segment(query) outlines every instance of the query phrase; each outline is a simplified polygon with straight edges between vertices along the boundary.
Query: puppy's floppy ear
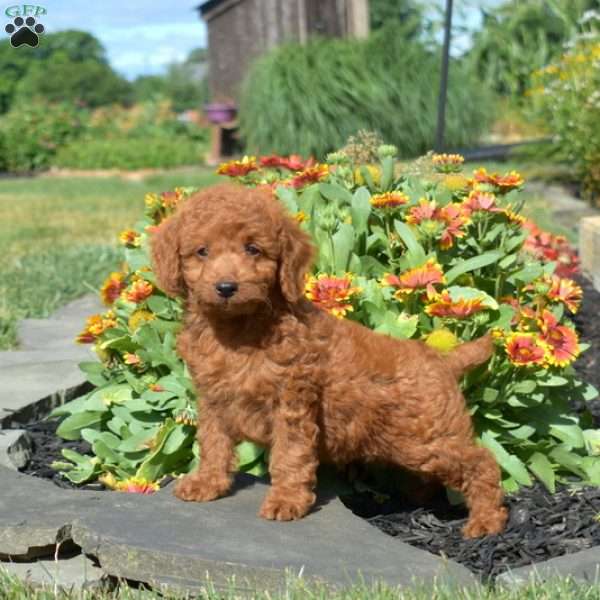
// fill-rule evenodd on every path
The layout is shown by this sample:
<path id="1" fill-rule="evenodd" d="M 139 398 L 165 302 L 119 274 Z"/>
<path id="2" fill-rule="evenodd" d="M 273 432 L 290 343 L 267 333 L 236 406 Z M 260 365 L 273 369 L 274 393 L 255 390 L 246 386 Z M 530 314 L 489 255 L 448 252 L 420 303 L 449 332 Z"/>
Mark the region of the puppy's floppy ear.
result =
<path id="1" fill-rule="evenodd" d="M 304 232 L 294 220 L 287 216 L 282 221 L 279 278 L 281 290 L 285 299 L 289 302 L 296 302 L 302 298 L 304 290 L 305 275 L 313 262 L 314 249 L 309 235 Z"/>
<path id="2" fill-rule="evenodd" d="M 178 215 L 173 215 L 162 222 L 152 235 L 151 240 L 151 249 L 153 268 L 157 281 L 161 290 L 171 296 L 183 296 L 185 293 L 185 286 L 183 281 L 179 251 L 179 238 L 178 234 L 179 226 L 179 219 Z"/>

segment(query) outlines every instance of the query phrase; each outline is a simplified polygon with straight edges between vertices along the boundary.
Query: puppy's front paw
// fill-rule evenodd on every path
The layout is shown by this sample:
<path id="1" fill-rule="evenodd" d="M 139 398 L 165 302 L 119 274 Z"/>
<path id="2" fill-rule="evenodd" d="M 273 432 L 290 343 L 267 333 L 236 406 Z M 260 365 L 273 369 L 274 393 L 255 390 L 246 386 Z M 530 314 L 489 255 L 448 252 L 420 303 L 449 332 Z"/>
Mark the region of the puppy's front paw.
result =
<path id="1" fill-rule="evenodd" d="M 186 501 L 204 502 L 216 499 L 226 494 L 229 488 L 229 480 L 219 480 L 212 478 L 189 474 L 177 481 L 174 490 L 174 495 L 181 500 Z"/>
<path id="2" fill-rule="evenodd" d="M 307 501 L 302 502 L 274 493 L 269 493 L 262 504 L 259 514 L 263 518 L 271 520 L 287 521 L 300 519 L 307 514 L 314 501 L 307 502 Z"/>

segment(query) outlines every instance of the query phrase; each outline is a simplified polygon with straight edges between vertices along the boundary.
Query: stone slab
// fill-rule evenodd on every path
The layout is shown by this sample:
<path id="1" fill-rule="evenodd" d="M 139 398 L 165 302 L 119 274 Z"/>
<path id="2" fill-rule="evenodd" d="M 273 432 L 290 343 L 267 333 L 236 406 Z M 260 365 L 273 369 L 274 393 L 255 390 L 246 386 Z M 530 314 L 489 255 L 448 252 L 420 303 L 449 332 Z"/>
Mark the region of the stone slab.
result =
<path id="1" fill-rule="evenodd" d="M 85 320 L 64 318 L 62 319 L 24 319 L 18 322 L 17 327 L 17 334 L 18 346 L 20 350 L 33 350 L 62 351 L 70 349 L 76 346 L 75 338 L 84 328 L 85 324 Z"/>
<path id="2" fill-rule="evenodd" d="M 45 416 L 52 408 L 73 398 L 83 393 L 81 388 L 86 380 L 84 374 L 79 370 L 77 362 L 70 360 L 58 360 L 41 363 L 21 363 L 0 367 L 0 427 L 7 427 L 15 423 L 24 423 Z"/>
<path id="3" fill-rule="evenodd" d="M 50 316 L 51 319 L 68 319 L 79 324 L 80 326 L 84 325 L 85 321 L 90 315 L 104 312 L 108 309 L 101 301 L 98 294 L 87 294 L 67 304 L 59 309 Z"/>
<path id="4" fill-rule="evenodd" d="M 11 429 L 2 429 L 0 432 L 0 465 L 16 470 L 20 469 L 26 466 L 30 459 L 32 454 L 32 441 L 28 432 L 23 430 Z"/>
<path id="5" fill-rule="evenodd" d="M 58 561 L 53 558 L 44 558 L 27 562 L 16 562 L 4 561 L 0 562 L 0 569 L 13 576 L 33 586 L 59 588 L 66 591 L 76 591 L 98 587 L 106 578 L 106 574 L 90 559 L 81 553 L 67 558 L 58 557 Z"/>
<path id="6" fill-rule="evenodd" d="M 563 578 L 568 576 L 581 583 L 596 584 L 600 583 L 600 546 L 565 555 L 539 563 L 516 569 L 503 573 L 496 578 L 496 583 L 508 587 L 518 587 L 526 585 L 533 581 L 543 581 L 559 577 Z"/>
<path id="7" fill-rule="evenodd" d="M 585 218 L 581 220 L 579 233 L 580 243 L 580 254 L 582 271 L 587 275 L 592 282 L 595 288 L 600 292 L 600 216 L 594 216 Z"/>
<path id="8" fill-rule="evenodd" d="M 233 495 L 210 503 L 185 503 L 176 499 L 169 488 L 151 496 L 118 493 L 63 490 L 50 483 L 0 468 L 0 554 L 28 555 L 33 547 L 47 547 L 60 538 L 70 538 L 87 554 L 96 557 L 103 571 L 112 576 L 140 581 L 163 589 L 195 592 L 204 589 L 207 573 L 217 587 L 226 587 L 233 575 L 243 591 L 253 586 L 274 591 L 284 589 L 287 573 L 300 574 L 308 581 L 318 580 L 338 587 L 356 582 L 362 577 L 367 583 L 382 580 L 393 586 L 437 580 L 447 585 L 475 583 L 475 577 L 464 567 L 390 538 L 351 513 L 337 498 L 320 497 L 318 509 L 300 521 L 288 523 L 271 522 L 258 518 L 257 513 L 267 489 L 266 484 L 247 476 L 239 476 Z"/>
<path id="9" fill-rule="evenodd" d="M 0 369 L 6 367 L 30 363 L 39 364 L 50 362 L 58 362 L 69 361 L 78 364 L 79 362 L 97 360 L 97 356 L 92 349 L 92 345 L 78 345 L 72 344 L 72 346 L 63 350 L 55 350 L 51 351 L 45 350 L 26 350 L 4 351 L 0 352 Z"/>

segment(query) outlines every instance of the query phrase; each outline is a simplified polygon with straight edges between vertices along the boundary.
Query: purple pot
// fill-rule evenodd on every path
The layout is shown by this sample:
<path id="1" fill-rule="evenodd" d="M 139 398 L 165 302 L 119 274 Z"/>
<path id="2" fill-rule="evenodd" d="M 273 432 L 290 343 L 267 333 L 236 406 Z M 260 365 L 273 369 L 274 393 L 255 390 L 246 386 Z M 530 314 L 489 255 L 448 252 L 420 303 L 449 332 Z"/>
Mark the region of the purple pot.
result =
<path id="1" fill-rule="evenodd" d="M 212 103 L 204 106 L 204 111 L 209 121 L 214 124 L 220 124 L 232 121 L 236 117 L 237 111 L 237 107 L 231 104 L 219 103 Z"/>

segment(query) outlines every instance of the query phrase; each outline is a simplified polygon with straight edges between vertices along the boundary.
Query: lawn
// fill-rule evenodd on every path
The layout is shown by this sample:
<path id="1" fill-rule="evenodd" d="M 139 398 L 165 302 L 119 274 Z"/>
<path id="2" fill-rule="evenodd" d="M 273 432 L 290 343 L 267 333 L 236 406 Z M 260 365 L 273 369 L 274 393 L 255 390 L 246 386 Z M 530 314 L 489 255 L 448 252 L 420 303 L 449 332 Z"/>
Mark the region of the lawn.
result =
<path id="1" fill-rule="evenodd" d="M 0 179 L 0 350 L 14 347 L 16 340 L 16 321 L 29 317 L 44 318 L 70 300 L 90 291 L 96 291 L 108 273 L 117 269 L 123 257 L 117 241 L 119 232 L 137 221 L 142 213 L 144 196 L 147 192 L 168 190 L 178 186 L 204 186 L 218 180 L 213 171 L 194 169 L 181 169 L 171 173 L 151 176 L 142 181 L 127 181 L 116 177 L 106 178 L 62 178 L 43 176 L 32 178 Z"/>
<path id="2" fill-rule="evenodd" d="M 125 180 L 117 177 L 103 178 L 80 177 L 62 178 L 46 176 L 0 179 L 0 350 L 14 348 L 16 343 L 16 324 L 19 319 L 46 317 L 63 304 L 90 291 L 96 291 L 107 275 L 118 268 L 123 258 L 117 239 L 118 233 L 138 220 L 142 212 L 145 193 L 168 190 L 178 186 L 206 186 L 219 180 L 212 170 L 193 168 L 182 168 L 136 181 Z M 523 212 L 538 222 L 541 227 L 567 235 L 574 241 L 572 231 L 566 231 L 555 224 L 543 198 L 525 192 Z M 506 171 L 520 168 L 517 163 L 482 163 L 490 171 Z M 465 169 L 466 174 L 481 164 L 468 164 Z M 535 170 L 535 166 L 523 169 L 524 177 Z"/>
<path id="3" fill-rule="evenodd" d="M 250 600 L 600 600 L 600 586 L 589 584 L 578 584 L 565 579 L 539 584 L 532 583 L 517 589 L 494 588 L 478 585 L 463 589 L 438 585 L 399 589 L 391 588 L 383 584 L 357 585 L 338 591 L 333 591 L 323 586 L 308 586 L 305 580 L 291 577 L 284 590 L 278 593 L 244 591 L 242 595 L 233 586 L 228 590 L 216 590 L 208 581 L 205 593 L 193 597 L 205 600 L 236 600 L 243 598 Z M 4 600 L 170 600 L 192 598 L 192 596 L 162 594 L 158 592 L 140 589 L 134 589 L 123 586 L 112 592 L 66 592 L 55 590 L 49 587 L 45 589 L 34 588 L 4 574 L 0 564 L 0 597 Z"/>

